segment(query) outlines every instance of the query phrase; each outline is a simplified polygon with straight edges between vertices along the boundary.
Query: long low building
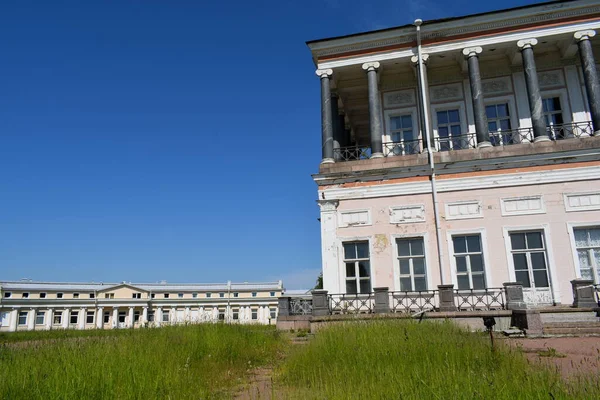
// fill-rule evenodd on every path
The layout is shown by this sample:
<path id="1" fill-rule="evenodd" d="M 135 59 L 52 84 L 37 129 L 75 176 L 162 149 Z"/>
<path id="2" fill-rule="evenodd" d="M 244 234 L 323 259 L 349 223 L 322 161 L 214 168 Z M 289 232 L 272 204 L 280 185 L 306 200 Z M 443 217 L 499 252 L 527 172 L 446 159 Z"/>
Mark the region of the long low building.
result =
<path id="1" fill-rule="evenodd" d="M 83 283 L 43 282 L 23 280 L 0 282 L 0 331 L 67 329 L 98 329 L 131 328 L 187 323 L 215 322 L 272 324 L 276 322 L 278 297 L 284 293 L 283 282 L 202 284 L 140 283 L 123 282 L 119 283 Z"/>

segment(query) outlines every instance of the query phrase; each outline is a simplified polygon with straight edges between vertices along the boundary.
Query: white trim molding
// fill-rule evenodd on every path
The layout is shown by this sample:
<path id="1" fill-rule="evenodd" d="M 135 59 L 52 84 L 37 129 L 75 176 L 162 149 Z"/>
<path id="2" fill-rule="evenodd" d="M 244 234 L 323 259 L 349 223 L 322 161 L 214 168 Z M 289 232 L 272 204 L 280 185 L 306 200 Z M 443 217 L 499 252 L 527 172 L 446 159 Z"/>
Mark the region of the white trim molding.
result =
<path id="1" fill-rule="evenodd" d="M 462 201 L 447 203 L 445 205 L 445 220 L 457 220 L 466 219 L 483 218 L 483 209 L 482 202 L 478 200 L 472 200 L 468 201 Z"/>
<path id="2" fill-rule="evenodd" d="M 528 196 L 505 198 L 500 198 L 502 216 L 524 215 L 535 214 L 542 214 L 546 212 L 544 200 L 542 195 L 534 195 L 532 196 Z"/>
<path id="3" fill-rule="evenodd" d="M 417 223 L 426 221 L 426 217 L 425 208 L 423 204 L 416 204 L 414 205 L 391 206 L 389 210 L 390 219 L 390 223 L 394 224 Z"/>
<path id="4" fill-rule="evenodd" d="M 340 228 L 362 226 L 367 226 L 372 225 L 371 213 L 371 209 L 357 209 L 355 210 L 349 210 L 339 211 L 338 221 L 338 227 Z"/>
<path id="5" fill-rule="evenodd" d="M 564 204 L 566 212 L 585 211 L 600 210 L 600 191 L 595 192 L 573 193 L 564 193 Z"/>

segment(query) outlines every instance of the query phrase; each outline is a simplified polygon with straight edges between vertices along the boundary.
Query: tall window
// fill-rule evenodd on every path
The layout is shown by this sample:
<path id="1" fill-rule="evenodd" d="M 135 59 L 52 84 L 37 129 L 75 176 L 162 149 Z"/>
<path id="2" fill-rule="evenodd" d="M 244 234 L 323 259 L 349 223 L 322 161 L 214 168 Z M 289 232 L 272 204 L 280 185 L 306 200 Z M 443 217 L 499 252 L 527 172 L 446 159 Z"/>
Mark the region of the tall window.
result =
<path id="1" fill-rule="evenodd" d="M 275 319 L 276 317 L 277 309 L 275 308 L 271 308 L 269 309 L 270 311 L 270 317 L 271 319 Z"/>
<path id="2" fill-rule="evenodd" d="M 346 268 L 346 293 L 350 294 L 365 293 L 371 293 L 370 269 L 369 244 L 366 240 L 362 242 L 351 242 L 343 244 L 344 250 L 344 261 Z"/>
<path id="3" fill-rule="evenodd" d="M 423 291 L 427 290 L 426 273 L 426 263 L 423 238 L 412 238 L 410 239 L 397 239 L 398 258 L 400 275 L 400 287 L 401 291 Z"/>
<path id="4" fill-rule="evenodd" d="M 27 324 L 28 312 L 26 311 L 20 311 L 18 317 L 18 325 L 25 325 Z"/>
<path id="5" fill-rule="evenodd" d="M 36 315 L 36 319 L 35 321 L 36 325 L 43 325 L 45 321 L 45 312 L 43 311 L 37 311 Z"/>
<path id="6" fill-rule="evenodd" d="M 119 311 L 118 314 L 118 322 L 121 323 L 125 323 L 126 319 L 126 312 L 124 311 Z"/>
<path id="7" fill-rule="evenodd" d="M 94 319 L 95 313 L 94 311 L 87 311 L 86 314 L 86 324 L 92 324 L 94 323 Z"/>
<path id="8" fill-rule="evenodd" d="M 485 289 L 486 287 L 483 256 L 480 235 L 475 235 L 455 236 L 452 238 L 456 268 L 457 283 L 458 289 Z"/>
<path id="9" fill-rule="evenodd" d="M 162 322 L 169 322 L 169 310 L 163 310 L 162 313 Z"/>
<path id="10" fill-rule="evenodd" d="M 534 231 L 530 232 L 524 232 L 510 233 L 512 252 L 516 281 L 520 283 L 526 288 L 549 288 L 549 282 L 546 255 L 545 239 L 542 231 Z"/>
<path id="11" fill-rule="evenodd" d="M 110 320 L 110 313 L 107 311 L 105 311 L 103 315 L 103 322 L 104 324 L 108 324 Z"/>
<path id="12" fill-rule="evenodd" d="M 232 311 L 232 319 L 235 320 L 239 320 L 239 309 L 235 308 Z"/>
<path id="13" fill-rule="evenodd" d="M 600 282 L 600 227 L 593 227 L 589 228 L 580 228 L 574 229 L 575 242 L 580 268 L 581 278 L 592 280 L 597 283 Z"/>
<path id="14" fill-rule="evenodd" d="M 76 324 L 78 323 L 78 319 L 79 313 L 78 311 L 71 311 L 70 316 L 70 324 Z"/>
<path id="15" fill-rule="evenodd" d="M 461 136 L 462 132 L 461 131 L 460 114 L 458 109 L 451 109 L 453 110 L 437 111 L 438 147 L 438 151 L 444 151 L 468 148 L 468 138 L 465 142 Z"/>
<path id="16" fill-rule="evenodd" d="M 252 309 L 251 310 L 251 319 L 253 320 L 257 320 L 258 318 L 258 310 L 254 308 Z"/>
<path id="17" fill-rule="evenodd" d="M 486 114 L 488 122 L 488 128 L 490 135 L 490 141 L 494 146 L 514 143 L 512 135 L 509 131 L 511 130 L 511 125 L 508 104 L 504 103 L 486 106 Z"/>
<path id="18" fill-rule="evenodd" d="M 394 155 L 415 154 L 420 151 L 419 144 L 413 130 L 412 115 L 410 114 L 403 115 L 395 116 L 390 117 L 390 133 L 391 141 L 395 143 L 389 149 Z"/>
<path id="19" fill-rule="evenodd" d="M 562 139 L 566 136 L 562 126 L 563 122 L 564 123 L 561 104 L 560 97 L 551 97 L 547 98 L 543 98 L 542 102 L 543 104 L 543 109 L 546 126 L 548 127 L 548 131 L 552 139 Z"/>
<path id="20" fill-rule="evenodd" d="M 62 311 L 55 311 L 54 313 L 53 320 L 53 324 L 58 325 L 60 325 L 62 322 Z"/>

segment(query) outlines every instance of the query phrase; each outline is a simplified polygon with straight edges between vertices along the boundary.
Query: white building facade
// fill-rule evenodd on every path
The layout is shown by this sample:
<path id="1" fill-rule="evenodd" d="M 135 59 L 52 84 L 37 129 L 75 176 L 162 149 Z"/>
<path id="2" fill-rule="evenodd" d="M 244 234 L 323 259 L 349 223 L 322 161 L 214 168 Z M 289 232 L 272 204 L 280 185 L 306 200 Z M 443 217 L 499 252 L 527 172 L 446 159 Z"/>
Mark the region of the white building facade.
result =
<path id="1" fill-rule="evenodd" d="M 595 33 L 600 29 L 600 3 L 586 0 L 548 3 L 464 17 L 422 22 L 384 30 L 308 42 L 321 84 L 323 157 L 317 174 L 312 176 L 317 184 L 320 211 L 324 289 L 337 294 L 368 294 L 376 287 L 408 292 L 437 290 L 438 285 L 453 285 L 456 290 L 479 290 L 502 287 L 505 282 L 521 282 L 526 302 L 531 306 L 570 304 L 573 300 L 571 281 L 578 279 L 600 284 L 600 86 L 594 54 L 600 56 L 600 42 Z"/>
<path id="2" fill-rule="evenodd" d="M 100 329 L 157 327 L 174 324 L 217 322 L 249 324 L 275 324 L 277 316 L 277 299 L 284 293 L 283 282 L 206 284 L 174 284 L 162 283 L 152 284 L 122 283 L 118 284 L 102 283 L 60 283 L 23 281 L 0 282 L 0 331 L 68 329 Z"/>

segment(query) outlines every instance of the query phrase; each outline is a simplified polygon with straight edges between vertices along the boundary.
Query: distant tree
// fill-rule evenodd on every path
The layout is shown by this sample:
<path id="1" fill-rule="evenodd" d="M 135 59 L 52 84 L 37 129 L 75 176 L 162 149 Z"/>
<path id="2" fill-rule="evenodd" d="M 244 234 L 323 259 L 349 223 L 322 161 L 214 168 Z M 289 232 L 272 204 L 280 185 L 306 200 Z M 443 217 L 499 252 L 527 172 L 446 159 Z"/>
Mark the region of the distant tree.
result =
<path id="1" fill-rule="evenodd" d="M 318 277 L 316 281 L 316 284 L 314 288 L 312 289 L 323 289 L 323 273 L 321 272 Z"/>

